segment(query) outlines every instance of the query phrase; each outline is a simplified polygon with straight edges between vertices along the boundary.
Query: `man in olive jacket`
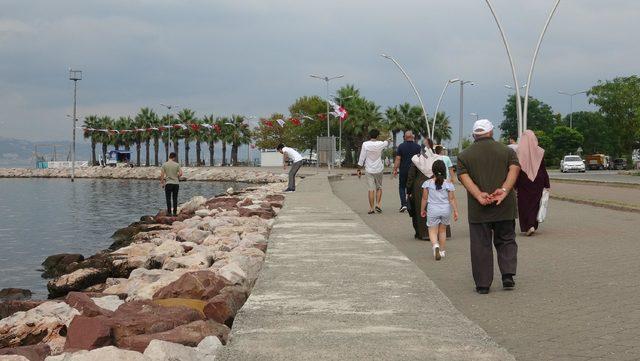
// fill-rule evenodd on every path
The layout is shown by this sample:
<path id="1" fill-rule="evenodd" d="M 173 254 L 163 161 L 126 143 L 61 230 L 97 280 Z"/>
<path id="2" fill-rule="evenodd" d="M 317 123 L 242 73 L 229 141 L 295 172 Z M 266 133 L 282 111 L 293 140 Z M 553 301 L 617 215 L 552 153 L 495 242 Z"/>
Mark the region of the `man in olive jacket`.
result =
<path id="1" fill-rule="evenodd" d="M 475 142 L 459 155 L 457 171 L 459 179 L 468 192 L 468 213 L 470 232 L 470 243 L 472 270 L 477 292 L 481 294 L 487 294 L 493 281 L 493 245 L 496 249 L 498 263 L 502 276 L 503 288 L 510 289 L 515 287 L 514 277 L 517 266 L 517 247 L 515 229 L 515 218 L 517 217 L 516 198 L 513 188 L 520 171 L 520 166 L 515 151 L 493 139 L 493 125 L 489 120 L 483 119 L 474 123 L 473 132 Z"/>

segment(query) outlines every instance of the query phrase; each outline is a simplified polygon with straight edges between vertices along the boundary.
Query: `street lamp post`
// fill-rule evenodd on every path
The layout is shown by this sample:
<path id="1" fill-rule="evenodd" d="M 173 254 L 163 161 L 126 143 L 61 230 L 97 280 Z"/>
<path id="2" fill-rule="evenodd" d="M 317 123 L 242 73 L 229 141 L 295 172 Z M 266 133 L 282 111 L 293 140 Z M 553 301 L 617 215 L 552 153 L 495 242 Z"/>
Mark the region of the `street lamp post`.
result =
<path id="1" fill-rule="evenodd" d="M 326 109 L 327 115 L 326 113 L 327 129 L 327 138 L 331 137 L 330 136 L 330 121 L 329 98 L 329 81 L 336 79 L 343 78 L 344 76 L 345 75 L 340 75 L 332 77 L 315 75 L 311 74 L 310 77 L 318 79 L 325 81 L 326 85 Z M 329 172 L 331 169 L 331 160 L 330 158 L 327 162 Z"/>
<path id="2" fill-rule="evenodd" d="M 395 58 L 383 53 L 381 56 L 392 61 L 398 68 L 402 73 L 410 84 L 413 90 L 419 101 L 423 111 L 423 114 L 427 128 L 427 131 L 429 138 L 432 138 L 432 130 L 429 124 L 426 108 L 425 107 L 421 97 L 416 87 L 411 79 L 404 69 Z"/>
<path id="3" fill-rule="evenodd" d="M 341 142 L 342 138 L 342 121 L 343 120 L 339 119 L 339 139 L 338 137 L 339 144 L 339 148 L 338 153 L 340 158 L 339 167 L 340 168 L 341 168 L 342 160 L 342 146 Z M 335 99 L 339 101 L 338 102 L 339 106 L 342 106 L 342 101 L 348 99 L 355 97 L 352 95 L 344 97 L 345 98 L 338 97 L 334 95 Z"/>
<path id="4" fill-rule="evenodd" d="M 169 154 L 171 146 L 171 130 L 173 125 L 171 124 L 170 124 L 168 132 L 168 137 L 169 147 L 167 148 L 166 155 L 165 154 L 167 162 L 169 158 Z M 169 116 L 170 115 L 173 119 L 173 115 L 171 111 L 173 108 L 177 108 L 180 106 L 176 105 L 172 105 L 164 104 L 160 103 L 160 105 L 166 108 Z"/>
<path id="5" fill-rule="evenodd" d="M 473 112 L 471 113 L 470 114 L 470 115 L 475 117 L 476 121 L 480 120 L 479 119 L 479 114 L 474 112 Z"/>
<path id="6" fill-rule="evenodd" d="M 73 111 L 73 120 L 72 149 L 72 164 L 71 181 L 74 182 L 75 178 L 75 169 L 76 147 L 76 128 L 77 118 L 76 114 L 77 98 L 77 82 L 82 79 L 82 71 L 78 70 L 74 70 L 70 68 L 69 71 L 69 79 L 74 81 L 74 88 Z"/>
<path id="7" fill-rule="evenodd" d="M 573 112 L 573 97 L 580 94 L 584 94 L 588 92 L 588 91 L 584 90 L 586 91 L 574 92 L 576 93 L 571 93 L 560 91 L 558 91 L 559 94 L 569 96 L 570 98 L 570 115 L 569 113 L 570 119 L 570 128 L 572 128 L 573 120 L 572 122 Z"/>
<path id="8" fill-rule="evenodd" d="M 462 151 L 463 134 L 464 114 L 464 86 L 465 84 L 476 85 L 471 81 L 466 81 L 461 79 L 459 80 L 460 84 L 460 110 L 459 133 L 459 137 L 458 153 L 459 155 Z"/>
<path id="9" fill-rule="evenodd" d="M 444 87 L 439 98 L 435 111 L 432 126 L 431 128 L 433 133 L 435 133 L 435 129 L 437 117 L 438 116 L 439 108 L 443 99 L 443 97 L 449 85 L 459 81 L 458 77 L 457 78 L 451 79 L 446 82 Z"/>

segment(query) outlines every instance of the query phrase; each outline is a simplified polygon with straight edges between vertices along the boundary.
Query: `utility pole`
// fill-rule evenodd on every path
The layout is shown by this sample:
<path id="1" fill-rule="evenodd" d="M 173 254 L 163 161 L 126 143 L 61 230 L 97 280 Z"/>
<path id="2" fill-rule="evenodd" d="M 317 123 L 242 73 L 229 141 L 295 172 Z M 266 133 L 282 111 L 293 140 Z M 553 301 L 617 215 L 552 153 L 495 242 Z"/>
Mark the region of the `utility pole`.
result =
<path id="1" fill-rule="evenodd" d="M 74 88 L 73 111 L 73 118 L 72 149 L 72 164 L 71 181 L 74 182 L 75 180 L 75 170 L 76 148 L 76 129 L 77 117 L 76 113 L 77 101 L 77 82 L 82 79 L 82 71 L 78 70 L 74 70 L 70 68 L 69 71 L 69 79 L 74 81 Z"/>
<path id="2" fill-rule="evenodd" d="M 459 137 L 458 154 L 462 153 L 463 134 L 464 114 L 464 86 L 465 84 L 476 85 L 471 81 L 466 81 L 461 79 L 459 82 L 460 82 L 460 109 L 459 132 Z"/>

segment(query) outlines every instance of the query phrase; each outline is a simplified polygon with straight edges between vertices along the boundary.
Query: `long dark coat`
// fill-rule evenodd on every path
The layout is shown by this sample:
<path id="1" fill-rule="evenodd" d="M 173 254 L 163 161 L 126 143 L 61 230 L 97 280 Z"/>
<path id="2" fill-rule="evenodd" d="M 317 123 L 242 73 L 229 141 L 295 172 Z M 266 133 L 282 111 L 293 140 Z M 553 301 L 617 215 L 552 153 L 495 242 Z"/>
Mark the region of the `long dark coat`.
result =
<path id="1" fill-rule="evenodd" d="M 527 232 L 531 227 L 538 228 L 537 215 L 539 210 L 542 193 L 544 188 L 550 188 L 549 176 L 544 165 L 544 160 L 539 169 L 537 176 L 533 182 L 529 179 L 525 172 L 520 171 L 515 187 L 517 191 L 517 198 L 519 218 L 520 228 L 522 232 Z"/>
<path id="2" fill-rule="evenodd" d="M 423 189 L 422 188 L 422 184 L 428 179 L 413 163 L 409 170 L 406 182 L 407 194 L 409 198 L 408 204 L 410 209 L 409 214 L 411 215 L 416 238 L 427 240 L 429 239 L 428 230 L 426 224 L 426 218 L 421 217 L 421 205 Z"/>

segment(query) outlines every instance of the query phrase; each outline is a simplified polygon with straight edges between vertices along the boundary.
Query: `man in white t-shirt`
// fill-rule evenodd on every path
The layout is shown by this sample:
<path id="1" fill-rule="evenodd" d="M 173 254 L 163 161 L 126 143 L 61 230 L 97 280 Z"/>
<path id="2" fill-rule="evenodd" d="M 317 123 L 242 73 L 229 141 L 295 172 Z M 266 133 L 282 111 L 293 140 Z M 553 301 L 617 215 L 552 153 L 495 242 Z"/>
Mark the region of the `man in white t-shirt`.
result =
<path id="1" fill-rule="evenodd" d="M 383 150 L 389 146 L 389 140 L 381 141 L 377 140 L 380 133 L 377 129 L 373 129 L 369 132 L 370 140 L 363 143 L 358 163 L 359 167 L 364 167 L 368 184 L 368 196 L 370 208 L 368 214 L 381 213 L 382 185 L 382 181 L 384 166 L 381 158 Z M 358 176 L 362 174 L 361 169 L 358 169 Z"/>
<path id="2" fill-rule="evenodd" d="M 283 158 L 284 170 L 286 171 L 287 164 L 287 160 L 291 160 L 292 164 L 289 173 L 289 177 L 288 186 L 285 192 L 291 192 L 295 191 L 295 177 L 303 163 L 303 157 L 295 149 L 285 146 L 282 143 L 277 146 L 277 151 L 283 154 Z"/>

